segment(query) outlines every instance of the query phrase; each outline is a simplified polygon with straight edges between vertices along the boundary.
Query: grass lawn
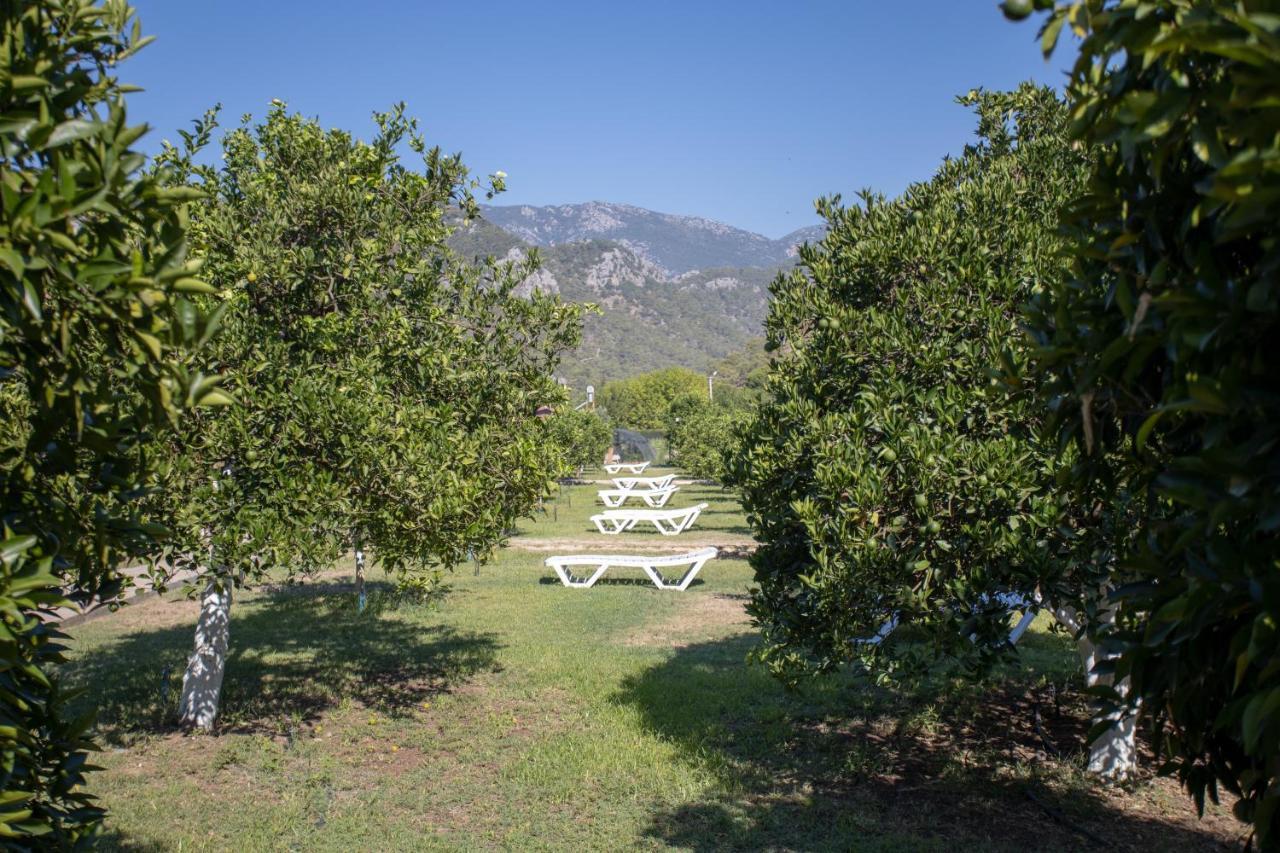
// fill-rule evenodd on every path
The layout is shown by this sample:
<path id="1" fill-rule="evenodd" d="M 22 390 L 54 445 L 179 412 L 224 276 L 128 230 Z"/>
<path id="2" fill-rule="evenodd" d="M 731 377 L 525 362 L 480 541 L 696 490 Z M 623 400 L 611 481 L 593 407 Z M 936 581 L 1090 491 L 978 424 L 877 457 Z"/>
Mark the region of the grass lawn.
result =
<path id="1" fill-rule="evenodd" d="M 848 850 L 1057 849 L 1215 850 L 1243 828 L 1216 809 L 1201 822 L 1168 781 L 1144 782 L 1124 791 L 1095 790 L 1076 769 L 1086 727 L 1073 656 L 1065 638 L 1034 626 L 1016 663 L 981 689 L 943 677 L 914 690 L 890 691 L 851 677 L 832 678 L 791 694 L 744 659 L 755 638 L 743 608 L 752 575 L 744 559 L 713 560 L 686 593 L 657 591 L 639 571 L 609 574 L 592 590 L 564 589 L 541 564 L 546 548 L 583 543 L 595 552 L 645 547 L 747 546 L 750 537 L 737 503 L 716 488 L 686 487 L 672 499 L 673 507 L 707 499 L 713 505 L 692 530 L 675 540 L 646 532 L 603 538 L 590 525 L 592 487 L 573 487 L 477 574 L 465 566 L 453 576 L 454 593 L 440 606 L 358 615 L 346 573 L 331 573 L 303 585 L 244 591 L 235 603 L 223 715 L 217 736 L 185 735 L 171 727 L 197 608 L 183 598 L 152 599 L 72 628 L 72 659 L 64 671 L 100 709 L 101 768 L 89 781 L 109 811 L 106 847 L 149 850 L 628 849 L 634 848 Z"/>

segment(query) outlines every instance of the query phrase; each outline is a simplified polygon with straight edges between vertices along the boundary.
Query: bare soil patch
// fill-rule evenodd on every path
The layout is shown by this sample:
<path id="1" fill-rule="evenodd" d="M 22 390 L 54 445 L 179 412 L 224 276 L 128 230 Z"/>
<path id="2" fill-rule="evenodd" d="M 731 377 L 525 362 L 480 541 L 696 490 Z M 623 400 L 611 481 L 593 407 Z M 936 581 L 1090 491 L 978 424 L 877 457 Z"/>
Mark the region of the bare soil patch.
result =
<path id="1" fill-rule="evenodd" d="M 1230 802 L 1208 808 L 1202 820 L 1176 780 L 1154 776 L 1155 756 L 1144 745 L 1139 777 L 1122 786 L 1097 785 L 1070 768 L 1083 766 L 1090 718 L 1086 697 L 1074 691 L 1056 701 L 1045 691 L 1023 691 L 1010 686 L 974 700 L 958 702 L 935 719 L 890 712 L 859 718 L 802 721 L 796 733 L 796 755 L 810 756 L 776 779 L 784 790 L 807 791 L 839 800 L 871 800 L 884 812 L 906 816 L 925 837 L 935 828 L 939 837 L 969 836 L 1013 839 L 1028 836 L 1028 815 L 1040 817 L 1034 836 L 1050 849 L 1101 849 L 1127 851 L 1238 849 L 1245 828 L 1229 814 Z"/>
<path id="2" fill-rule="evenodd" d="M 630 646 L 684 648 L 712 636 L 722 636 L 727 628 L 732 632 L 747 630 L 750 626 L 750 619 L 745 610 L 747 596 L 715 593 L 689 595 L 674 615 L 663 621 L 642 626 L 628 634 L 622 641 L 623 645 Z"/>

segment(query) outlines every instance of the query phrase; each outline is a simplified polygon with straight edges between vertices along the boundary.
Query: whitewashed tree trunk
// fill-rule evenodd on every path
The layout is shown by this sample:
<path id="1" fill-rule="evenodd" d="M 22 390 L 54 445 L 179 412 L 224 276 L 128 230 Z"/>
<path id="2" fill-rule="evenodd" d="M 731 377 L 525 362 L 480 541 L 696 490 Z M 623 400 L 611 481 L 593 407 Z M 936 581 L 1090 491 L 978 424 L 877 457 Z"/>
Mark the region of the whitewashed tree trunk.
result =
<path id="1" fill-rule="evenodd" d="M 180 723 L 185 726 L 211 730 L 217 717 L 229 643 L 229 620 L 232 595 L 232 581 L 225 577 L 214 577 L 207 585 L 201 597 L 201 609 L 195 633 L 195 647 L 184 674 L 180 709 Z"/>
<path id="2" fill-rule="evenodd" d="M 1090 744 L 1088 771 L 1108 781 L 1121 781 L 1131 776 L 1136 770 L 1136 715 L 1117 712 L 1105 715 L 1113 724 Z M 1097 665 L 1115 657 L 1101 651 L 1085 636 L 1079 636 L 1078 649 L 1084 668 L 1087 687 L 1111 685 L 1114 677 L 1109 673 L 1103 674 L 1096 672 Z M 1064 625 L 1074 632 L 1079 632 L 1080 626 L 1076 613 L 1070 608 L 1054 608 L 1054 615 Z M 1129 685 L 1127 677 L 1115 687 L 1120 696 L 1127 696 Z M 1102 613 L 1104 624 L 1114 624 L 1114 612 L 1107 608 Z"/>
<path id="3" fill-rule="evenodd" d="M 366 607 L 367 599 L 365 583 L 365 555 L 361 544 L 357 544 L 355 550 L 355 566 L 356 582 L 358 597 L 358 612 L 363 612 Z"/>

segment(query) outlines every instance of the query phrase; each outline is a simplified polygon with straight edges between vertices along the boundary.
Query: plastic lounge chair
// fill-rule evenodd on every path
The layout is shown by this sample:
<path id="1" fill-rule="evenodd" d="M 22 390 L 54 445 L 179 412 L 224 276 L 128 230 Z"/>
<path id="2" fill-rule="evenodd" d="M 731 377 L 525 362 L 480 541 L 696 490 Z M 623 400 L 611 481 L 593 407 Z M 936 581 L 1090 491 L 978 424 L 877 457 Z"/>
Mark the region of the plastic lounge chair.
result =
<path id="1" fill-rule="evenodd" d="M 672 483 L 677 475 L 669 474 L 662 477 L 616 477 L 612 481 L 617 489 L 635 489 L 639 488 L 656 489 L 664 488 Z"/>
<path id="2" fill-rule="evenodd" d="M 708 507 L 708 503 L 701 503 L 694 506 L 680 509 L 621 509 L 607 510 L 590 518 L 601 534 L 615 535 L 633 528 L 642 521 L 650 522 L 663 535 L 676 535 L 690 528 L 702 511 Z"/>
<path id="3" fill-rule="evenodd" d="M 620 567 L 641 568 L 659 589 L 684 591 L 707 561 L 717 556 L 717 551 L 713 546 L 700 550 L 677 555 L 573 555 L 548 557 L 544 563 L 552 568 L 565 586 L 576 588 L 590 588 L 610 568 Z M 686 565 L 690 566 L 677 582 L 671 583 L 664 580 L 659 569 Z M 593 570 L 584 578 L 577 578 L 569 572 L 569 568 L 578 566 L 589 567 Z"/>
<path id="4" fill-rule="evenodd" d="M 642 473 L 649 465 L 649 461 L 637 463 L 610 463 L 603 466 L 604 470 L 611 475 L 616 474 L 625 469 L 631 473 L 637 475 Z"/>
<path id="5" fill-rule="evenodd" d="M 680 487 L 668 486 L 662 489 L 651 489 L 647 490 L 633 489 L 619 489 L 599 490 L 598 495 L 604 504 L 610 508 L 618 508 L 630 498 L 642 499 L 651 508 L 661 508 Z"/>
<path id="6" fill-rule="evenodd" d="M 1022 614 L 1018 622 L 1010 632 L 1008 642 L 1015 646 L 1038 614 L 1034 605 L 1037 601 L 1028 599 L 1015 593 L 998 593 L 993 597 L 1007 607 L 1009 611 L 1021 610 Z M 879 645 L 895 630 L 899 623 L 899 616 L 895 613 L 881 625 L 874 635 L 854 640 L 854 645 Z M 970 638 L 972 642 L 975 638 L 972 634 Z"/>

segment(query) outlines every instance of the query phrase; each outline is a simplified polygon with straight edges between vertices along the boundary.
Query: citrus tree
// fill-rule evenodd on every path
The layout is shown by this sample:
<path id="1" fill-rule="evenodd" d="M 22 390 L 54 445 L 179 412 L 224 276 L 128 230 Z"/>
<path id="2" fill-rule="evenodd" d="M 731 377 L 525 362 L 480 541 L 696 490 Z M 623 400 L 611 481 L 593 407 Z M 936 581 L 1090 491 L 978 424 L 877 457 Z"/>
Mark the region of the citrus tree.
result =
<path id="1" fill-rule="evenodd" d="M 1201 808 L 1220 786 L 1238 795 L 1237 815 L 1253 824 L 1261 848 L 1280 849 L 1280 520 L 1280 284 L 1280 22 L 1273 3 L 1210 0 L 1052 3 L 1006 3 L 1013 18 L 1051 8 L 1041 35 L 1047 53 L 1066 30 L 1081 40 L 1068 88 L 1073 136 L 1099 151 L 1086 191 L 1065 218 L 1075 262 L 1068 279 L 1048 279 L 1029 316 L 1036 340 L 1032 377 L 1047 404 L 1053 438 L 1072 449 L 1062 475 L 1077 506 L 1109 508 L 1081 518 L 1079 535 L 1119 587 L 1108 603 L 1118 627 L 1104 636 L 1122 652 L 1113 667 L 1130 691 L 1110 697 L 1117 705 L 1144 709 L 1167 770 L 1180 776 Z"/>
<path id="2" fill-rule="evenodd" d="M 694 414 L 685 425 L 685 438 L 677 447 L 679 465 L 693 477 L 722 481 L 727 477 L 729 459 L 735 451 L 738 431 L 750 418 L 749 412 L 714 409 Z"/>
<path id="3" fill-rule="evenodd" d="M 170 466 L 169 512 L 186 535 L 170 551 L 170 565 L 203 578 L 202 612 L 183 687 L 181 714 L 185 724 L 211 727 L 216 717 L 227 649 L 232 589 L 273 571 L 288 575 L 325 570 L 349 550 L 355 553 L 358 599 L 363 609 L 366 553 L 407 587 L 424 590 L 439 571 L 468 557 L 484 558 L 515 519 L 543 495 L 558 460 L 545 452 L 544 430 L 534 413 L 564 395 L 551 377 L 561 352 L 579 343 L 580 309 L 536 292 L 522 299 L 512 292 L 530 272 L 527 264 L 462 265 L 444 247 L 452 221 L 477 209 L 462 161 L 429 148 L 401 107 L 375 116 L 378 132 L 368 143 L 293 114 L 277 101 L 261 124 L 246 122 L 224 135 L 222 166 L 192 166 L 194 153 L 209 140 L 215 119 L 210 115 L 161 159 L 178 165 L 208 196 L 192 216 L 192 234 L 208 260 L 206 277 L 220 289 L 209 301 L 225 325 L 207 367 L 227 376 L 227 392 L 238 404 L 192 420 Z M 405 148 L 422 162 L 413 169 L 400 158 Z"/>
<path id="4" fill-rule="evenodd" d="M 588 467 L 600 465 L 612 441 L 612 431 L 608 423 L 595 411 L 577 410 L 564 406 L 547 419 L 548 439 L 559 455 L 559 468 L 562 473 L 570 473 Z"/>
<path id="5" fill-rule="evenodd" d="M 994 369 L 1026 348 L 1019 310 L 1036 288 L 1065 274 L 1064 243 L 1056 234 L 1059 208 L 1080 194 L 1087 172 L 1087 155 L 1066 138 L 1066 108 L 1050 89 L 1025 85 L 1009 93 L 974 91 L 959 100 L 977 112 L 978 140 L 893 201 L 865 193 L 859 205 L 819 204 L 829 228 L 823 241 L 802 248 L 800 267 L 775 279 L 767 323 L 768 347 L 775 351 L 765 402 L 743 433 L 728 478 L 739 487 L 760 546 L 752 559 L 757 585 L 749 609 L 763 629 L 762 660 L 785 678 L 855 662 L 879 674 L 914 671 L 947 654 L 979 669 L 1008 651 L 1010 601 L 1037 608 L 1037 595 L 1069 619 L 1070 605 L 1085 597 L 1057 529 L 1060 513 L 1052 479 L 1054 449 L 1038 439 L 1043 413 L 1037 401 L 1010 393 Z M 1122 775 L 1132 759 L 1128 730 L 1118 729 L 1095 741 L 1090 765 L 1100 772 Z M 1105 676 L 1087 639 L 1081 650 L 1091 682 Z M 911 642 L 895 631 L 883 642 L 871 642 L 885 625 L 912 625 Z"/>
<path id="6" fill-rule="evenodd" d="M 154 484 L 153 441 L 174 427 L 182 410 L 213 398 L 216 383 L 189 373 L 184 365 L 191 351 L 215 329 L 191 299 L 207 289 L 188 256 L 183 205 L 192 194 L 168 187 L 164 176 L 143 174 L 144 157 L 132 147 L 147 128 L 127 123 L 123 88 L 114 75 L 115 67 L 144 45 L 133 10 L 121 1 L 100 4 L 79 0 L 0 3 L 0 353 L 0 737 L 0 840 L 16 849 L 72 846 L 82 841 L 102 816 L 85 787 L 91 718 L 69 719 L 53 665 L 61 659 L 61 635 L 46 618 L 72 591 L 109 600 L 129 582 L 128 562 L 154 554 L 162 529 L 145 515 L 140 497 Z"/>
<path id="7" fill-rule="evenodd" d="M 667 437 L 672 459 L 692 476 L 705 479 L 723 480 L 727 473 L 726 465 L 737 443 L 736 431 L 750 419 L 750 409 L 708 403 L 704 396 L 689 395 L 675 400 L 670 408 L 667 423 Z"/>
<path id="8" fill-rule="evenodd" d="M 692 394 L 705 397 L 707 392 L 707 380 L 705 376 L 687 368 L 673 367 L 648 372 L 635 376 L 606 383 L 600 391 L 599 402 L 615 423 L 623 427 L 640 430 L 663 428 L 672 402 L 681 397 Z"/>

